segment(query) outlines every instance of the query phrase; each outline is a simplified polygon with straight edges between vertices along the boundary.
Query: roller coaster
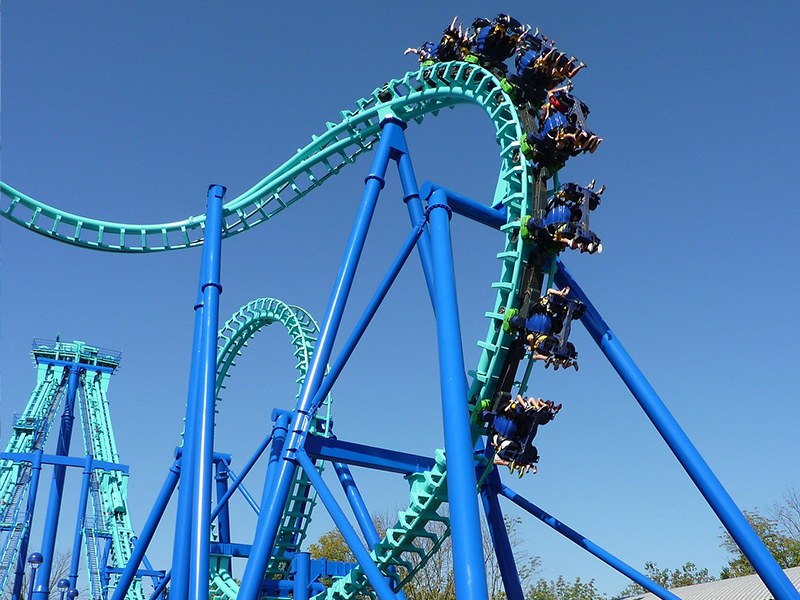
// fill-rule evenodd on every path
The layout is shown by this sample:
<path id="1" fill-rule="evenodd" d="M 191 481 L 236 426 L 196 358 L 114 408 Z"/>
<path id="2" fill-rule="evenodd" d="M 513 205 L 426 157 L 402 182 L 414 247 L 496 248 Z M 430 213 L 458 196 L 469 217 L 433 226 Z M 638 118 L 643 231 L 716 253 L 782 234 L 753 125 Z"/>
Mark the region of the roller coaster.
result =
<path id="1" fill-rule="evenodd" d="M 488 600 L 479 508 L 482 503 L 507 598 L 524 600 L 499 498 L 506 498 L 664 600 L 677 597 L 502 483 L 500 466 L 520 476 L 534 469 L 539 455 L 533 443 L 537 428 L 554 418 L 559 408 L 524 396 L 537 361 L 554 368 L 578 368 L 577 350 L 568 339 L 572 322 L 580 319 L 777 600 L 800 598 L 726 492 L 559 258 L 571 250 L 592 254 L 602 250 L 599 237 L 589 228 L 589 213 L 598 207 L 602 190 L 559 181 L 559 172 L 571 156 L 595 150 L 600 140 L 586 127 L 587 106 L 557 84 L 581 70 L 546 39 L 503 14 L 493 21 L 477 19 L 469 36 L 450 25 L 439 43 L 419 47 L 420 68 L 377 88 L 286 162 L 246 192 L 224 203 L 225 187 L 210 185 L 205 213 L 178 222 L 146 225 L 100 221 L 58 210 L 2 183 L 0 212 L 8 220 L 41 235 L 82 248 L 121 253 L 148 253 L 202 246 L 184 437 L 147 521 L 135 537 L 127 511 L 127 469 L 116 452 L 106 393 L 110 376 L 119 363 L 120 353 L 73 342 L 35 340 L 36 387 L 0 460 L 0 582 L 13 600 L 28 596 L 22 586 L 42 465 L 54 465 L 41 551 L 32 555 L 29 597 L 47 599 L 65 472 L 70 467 L 83 468 L 79 514 L 67 589 L 71 599 L 78 595 L 78 558 L 82 547 L 89 595 L 96 600 L 143 600 L 142 577 L 154 579 L 153 600 L 163 597 L 166 587 L 175 600 L 287 598 L 304 599 L 404 598 L 404 588 L 451 535 L 456 595 L 459 599 Z M 412 251 L 417 249 L 436 319 L 445 447 L 430 458 L 337 439 L 331 417 L 331 389 Z M 219 328 L 220 250 L 223 240 L 269 220 L 372 150 L 375 154 L 357 215 L 321 327 L 306 311 L 270 297 L 249 302 Z M 236 359 L 259 330 L 276 322 L 286 328 L 296 352 L 299 390 L 294 411 L 274 410 L 273 427 L 237 476 L 230 469 L 230 457 L 214 449 L 214 412 Z M 404 130 L 457 105 L 478 105 L 492 122 L 499 151 L 499 172 L 494 199 L 481 203 L 429 181 L 418 187 Z M 479 361 L 468 382 L 461 346 L 449 221 L 464 217 L 496 231 L 500 274 Z M 408 237 L 337 358 L 332 351 L 372 218 L 391 162 L 396 163 L 411 222 Z M 408 508 L 400 512 L 396 524 L 379 537 L 349 467 L 354 465 L 403 475 L 409 482 Z M 313 510 L 320 499 L 341 532 L 357 562 L 312 561 L 302 547 Z M 172 570 L 153 570 L 145 553 L 179 481 Z M 254 539 L 238 544 L 231 539 L 227 500 L 238 490 L 260 509 Z M 268 447 L 270 453 L 264 492 L 257 504 L 241 483 Z M 326 461 L 331 463 L 361 531 L 360 537 L 321 475 Z M 84 458 L 69 457 L 75 403 L 80 413 Z M 44 446 L 63 401 L 57 453 L 45 455 Z M 232 557 L 248 558 L 240 583 L 231 576 Z M 512 73 L 503 61 L 512 56 L 502 46 L 512 37 L 518 60 Z"/>

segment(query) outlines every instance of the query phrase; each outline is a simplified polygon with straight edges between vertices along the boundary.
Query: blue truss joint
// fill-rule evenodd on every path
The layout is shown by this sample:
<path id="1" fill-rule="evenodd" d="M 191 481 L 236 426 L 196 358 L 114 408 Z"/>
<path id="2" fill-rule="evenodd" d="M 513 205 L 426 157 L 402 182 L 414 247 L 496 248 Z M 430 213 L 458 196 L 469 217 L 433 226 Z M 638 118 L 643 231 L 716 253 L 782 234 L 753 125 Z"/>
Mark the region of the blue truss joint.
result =
<path id="1" fill-rule="evenodd" d="M 435 461 L 427 457 L 339 440 L 335 439 L 309 435 L 305 441 L 305 450 L 311 458 L 370 468 L 407 475 L 414 473 L 421 473 L 432 469 L 435 465 Z"/>
<path id="2" fill-rule="evenodd" d="M 439 190 L 443 191 L 447 199 L 447 203 L 451 210 L 457 214 L 464 216 L 470 219 L 498 230 L 507 224 L 507 209 L 503 204 L 497 208 L 493 208 L 452 191 L 429 181 L 425 181 L 420 190 L 420 199 L 429 201 L 433 193 Z"/>
<path id="3" fill-rule="evenodd" d="M 57 367 L 70 367 L 73 365 L 77 365 L 82 369 L 110 374 L 114 372 L 115 368 L 79 362 L 67 361 L 58 359 L 54 359 L 43 357 L 37 357 L 37 364 L 50 365 Z"/>
<path id="4" fill-rule="evenodd" d="M 358 566 L 357 563 L 353 563 L 340 561 L 334 561 L 323 558 L 311 560 L 311 577 L 312 581 L 320 577 L 342 577 L 347 575 L 354 568 Z"/>
<path id="5" fill-rule="evenodd" d="M 165 570 L 142 569 L 138 569 L 135 574 L 136 577 L 156 577 L 161 578 L 165 576 Z M 105 572 L 109 574 L 121 574 L 124 569 L 120 567 L 106 567 Z"/>

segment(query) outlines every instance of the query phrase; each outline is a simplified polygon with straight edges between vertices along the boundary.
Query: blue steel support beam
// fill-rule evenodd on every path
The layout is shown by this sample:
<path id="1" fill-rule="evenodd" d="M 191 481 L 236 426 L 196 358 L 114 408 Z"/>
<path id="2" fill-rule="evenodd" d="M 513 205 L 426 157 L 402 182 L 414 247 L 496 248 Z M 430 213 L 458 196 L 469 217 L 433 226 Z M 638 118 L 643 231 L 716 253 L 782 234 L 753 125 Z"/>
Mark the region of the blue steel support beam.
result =
<path id="1" fill-rule="evenodd" d="M 226 505 L 229 499 L 234 493 L 265 450 L 267 446 L 273 439 L 273 433 L 270 433 L 262 442 L 256 451 L 247 462 L 239 476 L 238 480 L 234 482 L 232 486 L 228 487 L 224 495 L 218 501 L 217 505 L 212 512 L 211 517 L 212 524 L 217 517 Z M 288 425 L 288 412 L 286 424 L 283 429 L 284 434 Z"/>
<path id="2" fill-rule="evenodd" d="M 11 600 L 20 600 L 28 551 L 28 547 L 33 519 L 41 471 L 43 451 L 38 449 L 33 453 L 31 477 L 28 494 L 25 518 L 26 527 L 23 533 L 17 558 L 17 564 Z"/>
<path id="3" fill-rule="evenodd" d="M 344 441 L 336 439 L 310 435 L 305 439 L 304 448 L 311 458 L 336 462 L 406 475 L 417 472 L 431 470 L 435 464 L 434 459 L 427 457 Z"/>
<path id="4" fill-rule="evenodd" d="M 304 470 L 310 482 L 314 487 L 333 520 L 368 579 L 380 600 L 395 600 L 396 597 L 391 588 L 363 545 L 357 534 L 343 512 L 307 454 L 301 448 L 296 451 L 295 456 L 298 463 Z"/>
<path id="5" fill-rule="evenodd" d="M 347 465 L 334 461 L 333 466 L 355 516 L 364 537 L 370 550 L 374 549 L 375 545 L 380 542 L 380 538 L 371 517 L 353 477 Z"/>
<path id="6" fill-rule="evenodd" d="M 192 524 L 192 496 L 194 473 L 195 440 L 197 404 L 197 392 L 200 384 L 201 364 L 201 346 L 203 322 L 203 286 L 206 280 L 205 265 L 202 261 L 196 302 L 194 306 L 195 316 L 189 380 L 181 459 L 183 467 L 180 472 L 180 480 L 172 558 L 172 568 L 167 574 L 175 574 L 170 589 L 170 596 L 175 600 L 187 600 L 189 587 L 189 567 Z M 155 592 L 152 597 L 157 597 L 160 592 Z M 167 584 L 162 580 L 161 589 Z"/>
<path id="7" fill-rule="evenodd" d="M 424 211 L 408 150 L 404 143 L 402 151 L 398 151 L 397 163 L 404 194 L 404 202 L 406 203 L 410 218 L 413 226 L 424 220 Z M 426 229 L 422 234 L 418 246 L 422 267 L 432 304 L 434 300 L 434 291 L 433 272 L 430 237 L 429 233 Z"/>
<path id="8" fill-rule="evenodd" d="M 44 559 L 36 574 L 36 586 L 33 592 L 32 600 L 47 600 L 49 595 L 49 581 L 60 513 L 66 467 L 61 465 L 55 465 L 45 521 L 41 552 Z M 69 372 L 67 395 L 64 412 L 62 416 L 56 454 L 60 456 L 68 456 L 74 417 L 74 406 L 79 384 L 81 366 L 72 363 Z"/>
<path id="9" fill-rule="evenodd" d="M 464 216 L 470 219 L 498 230 L 507 223 L 507 210 L 503 205 L 499 208 L 493 208 L 480 203 L 429 181 L 426 181 L 423 185 L 420 194 L 422 198 L 430 201 L 430 198 L 435 191 L 441 190 L 446 194 L 447 200 L 447 204 L 454 213 Z"/>
<path id="10" fill-rule="evenodd" d="M 571 295 L 587 305 L 581 320 L 590 334 L 631 392 L 706 500 L 752 565 L 776 600 L 799 600 L 800 595 L 753 530 L 742 513 L 641 372 L 585 294 L 563 265 L 559 261 L 555 281 L 559 287 L 570 286 Z"/>
<path id="11" fill-rule="evenodd" d="M 309 600 L 310 576 L 310 554 L 306 552 L 298 552 L 294 557 L 293 561 L 294 571 L 293 600 Z"/>
<path id="12" fill-rule="evenodd" d="M 77 589 L 77 582 L 83 527 L 84 523 L 93 468 L 92 469 L 93 456 L 89 453 L 85 459 L 85 464 L 83 472 L 82 482 L 77 513 L 75 531 L 69 575 L 70 589 Z"/>
<path id="13" fill-rule="evenodd" d="M 573 530 L 506 486 L 501 484 L 501 494 L 563 535 L 568 539 L 589 552 L 635 582 L 664 600 L 680 600 L 677 596 L 668 591 L 602 548 L 592 542 L 579 533 Z"/>
<path id="14" fill-rule="evenodd" d="M 251 494 L 247 490 L 243 484 L 241 478 L 237 477 L 235 473 L 232 470 L 228 469 L 228 474 L 233 484 L 237 487 L 244 498 L 253 509 L 256 515 L 260 514 L 260 507 Z"/>
<path id="15" fill-rule="evenodd" d="M 311 403 L 311 414 L 316 411 L 330 392 L 371 321 L 406 262 L 421 236 L 426 231 L 424 217 L 416 225 L 405 240 L 404 244 L 381 282 L 351 334 L 343 346 L 339 355 L 320 385 Z"/>
<path id="16" fill-rule="evenodd" d="M 506 525 L 497 495 L 501 483 L 497 468 L 492 468 L 486 478 L 486 483 L 481 486 L 481 496 L 494 551 L 496 556 L 507 598 L 511 600 L 524 600 L 524 593 L 521 585 L 511 544 L 509 539 Z"/>
<path id="17" fill-rule="evenodd" d="M 132 551 L 130 559 L 123 570 L 111 600 L 123 600 L 137 572 L 162 517 L 180 477 L 180 465 L 183 458 L 176 458 L 168 473 L 165 481 L 147 520 Z"/>
<path id="18" fill-rule="evenodd" d="M 206 281 L 201 288 L 203 295 L 203 321 L 201 337 L 201 354 L 200 358 L 201 376 L 198 387 L 198 401 L 195 425 L 196 429 L 194 464 L 191 547 L 189 570 L 189 600 L 207 600 L 209 591 L 209 558 L 213 449 L 216 388 L 216 365 L 217 335 L 219 324 L 219 298 L 221 294 L 220 274 L 223 215 L 222 206 L 226 188 L 219 185 L 210 185 L 207 196 L 205 236 L 203 246 L 203 270 L 206 274 Z"/>
<path id="19" fill-rule="evenodd" d="M 429 201 L 428 214 L 433 253 L 434 281 L 439 361 L 448 485 L 456 593 L 459 600 L 488 600 L 488 594 L 476 489 L 475 465 L 467 401 L 468 395 L 465 373 L 449 224 L 451 213 L 446 203 L 446 193 L 436 190 Z"/>
<path id="20" fill-rule="evenodd" d="M 285 504 L 290 491 L 294 470 L 293 453 L 299 447 L 312 422 L 312 403 L 323 379 L 341 321 L 380 192 L 384 185 L 385 174 L 392 154 L 393 142 L 398 135 L 402 137 L 402 129 L 397 120 L 390 117 L 382 122 L 383 133 L 377 146 L 371 172 L 366 179 L 365 188 L 359 208 L 329 302 L 319 338 L 293 416 L 293 421 L 285 445 L 284 454 L 275 477 L 273 488 L 263 499 L 263 507 L 257 524 L 252 554 L 247 563 L 238 595 L 239 600 L 257 600 L 277 533 Z"/>

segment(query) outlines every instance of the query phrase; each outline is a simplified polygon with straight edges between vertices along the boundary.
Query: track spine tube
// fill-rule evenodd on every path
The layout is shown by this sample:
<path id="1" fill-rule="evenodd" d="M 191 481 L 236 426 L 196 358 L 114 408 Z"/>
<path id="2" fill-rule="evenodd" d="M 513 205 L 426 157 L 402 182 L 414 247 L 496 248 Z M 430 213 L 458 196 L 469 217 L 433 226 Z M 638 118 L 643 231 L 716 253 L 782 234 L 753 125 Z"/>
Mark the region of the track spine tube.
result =
<path id="1" fill-rule="evenodd" d="M 31 480 L 28 493 L 25 521 L 25 530 L 21 541 L 17 558 L 17 566 L 12 593 L 11 600 L 20 600 L 21 595 L 31 529 L 41 471 L 43 450 L 39 448 L 34 451 L 34 458 L 32 464 Z"/>
<path id="2" fill-rule="evenodd" d="M 31 600 L 48 600 L 49 594 L 49 581 L 60 513 L 65 475 L 67 467 L 63 465 L 55 465 L 54 468 L 45 522 L 41 551 L 43 561 L 36 573 L 36 583 Z M 74 419 L 74 406 L 80 381 L 81 366 L 73 362 L 70 366 L 66 401 L 64 411 L 62 415 L 56 455 L 68 457 Z"/>
<path id="3" fill-rule="evenodd" d="M 453 559 L 456 593 L 459 600 L 488 600 L 488 593 L 476 490 L 475 463 L 467 402 L 468 394 L 466 383 L 449 223 L 450 211 L 446 204 L 446 193 L 437 190 L 432 196 L 428 207 L 433 256 L 435 300 L 445 447 L 447 461 L 448 493 L 453 544 Z"/>
<path id="4" fill-rule="evenodd" d="M 643 574 L 592 542 L 579 533 L 573 530 L 506 486 L 501 484 L 501 494 L 534 516 L 538 518 L 571 541 L 583 548 L 610 566 L 664 600 L 681 600 L 676 595 L 652 581 Z"/>
<path id="5" fill-rule="evenodd" d="M 402 128 L 392 119 L 387 119 L 382 122 L 383 134 L 377 148 L 370 175 L 366 179 L 365 188 L 338 275 L 334 286 L 315 350 L 293 416 L 291 431 L 287 437 L 284 452 L 270 492 L 264 496 L 251 553 L 244 572 L 237 600 L 257 600 L 260 595 L 261 585 L 276 538 L 282 515 L 291 487 L 295 466 L 292 459 L 311 423 L 312 402 L 324 376 L 354 277 L 392 152 L 392 138 L 402 134 Z"/>
<path id="6" fill-rule="evenodd" d="M 303 448 L 296 450 L 295 457 L 299 464 L 304 470 L 330 515 L 368 579 L 380 600 L 395 600 L 396 596 L 361 541 L 332 494 Z"/>
<path id="7" fill-rule="evenodd" d="M 559 262 L 555 280 L 559 287 L 570 286 L 571 294 L 587 306 L 581 321 L 606 357 L 620 376 L 712 509 L 741 549 L 776 600 L 800 600 L 800 595 L 756 534 L 732 499 L 688 438 L 652 387 L 579 286 L 567 271 L 563 264 Z"/>
<path id="8" fill-rule="evenodd" d="M 91 481 L 93 457 L 91 454 L 87 454 L 84 467 L 76 521 L 75 531 L 70 568 L 68 576 L 71 589 L 77 589 L 77 581 L 83 530 L 87 506 L 89 490 Z"/>
<path id="9" fill-rule="evenodd" d="M 222 204 L 226 188 L 219 185 L 210 185 L 207 196 L 205 237 L 203 247 L 203 270 L 206 274 L 206 282 L 201 287 L 203 294 L 203 323 L 201 337 L 201 354 L 200 358 L 201 376 L 198 387 L 198 408 L 197 413 L 194 464 L 191 547 L 189 573 L 189 599 L 194 600 L 208 600 L 209 578 L 210 527 L 214 425 L 216 390 L 216 354 L 219 319 L 219 297 L 222 291 L 220 283 L 220 272 L 223 218 Z"/>
<path id="10" fill-rule="evenodd" d="M 501 483 L 500 477 L 496 467 L 492 467 L 486 479 L 486 484 L 481 486 L 481 496 L 489 530 L 501 575 L 506 596 L 510 600 L 524 600 L 524 593 L 521 586 L 518 572 L 503 513 L 497 496 Z"/>
<path id="11" fill-rule="evenodd" d="M 140 564 L 145 558 L 145 554 L 177 484 L 180 476 L 181 458 L 176 458 L 168 473 L 165 481 L 147 520 L 133 549 L 129 560 L 121 574 L 111 600 L 123 600 L 134 578 Z"/>

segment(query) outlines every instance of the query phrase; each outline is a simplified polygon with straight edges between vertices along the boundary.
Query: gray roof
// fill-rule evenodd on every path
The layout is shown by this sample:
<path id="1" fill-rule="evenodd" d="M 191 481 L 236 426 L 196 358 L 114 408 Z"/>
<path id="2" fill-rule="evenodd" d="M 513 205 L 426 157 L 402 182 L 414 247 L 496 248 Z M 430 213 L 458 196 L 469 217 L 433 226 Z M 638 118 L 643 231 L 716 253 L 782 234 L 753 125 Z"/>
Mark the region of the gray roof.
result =
<path id="1" fill-rule="evenodd" d="M 684 600 L 774 600 L 772 595 L 757 575 L 751 575 L 716 581 L 671 589 L 670 591 Z M 800 566 L 783 570 L 796 589 L 800 590 Z M 640 595 L 631 596 L 626 600 L 659 600 L 656 595 L 648 592 Z"/>

